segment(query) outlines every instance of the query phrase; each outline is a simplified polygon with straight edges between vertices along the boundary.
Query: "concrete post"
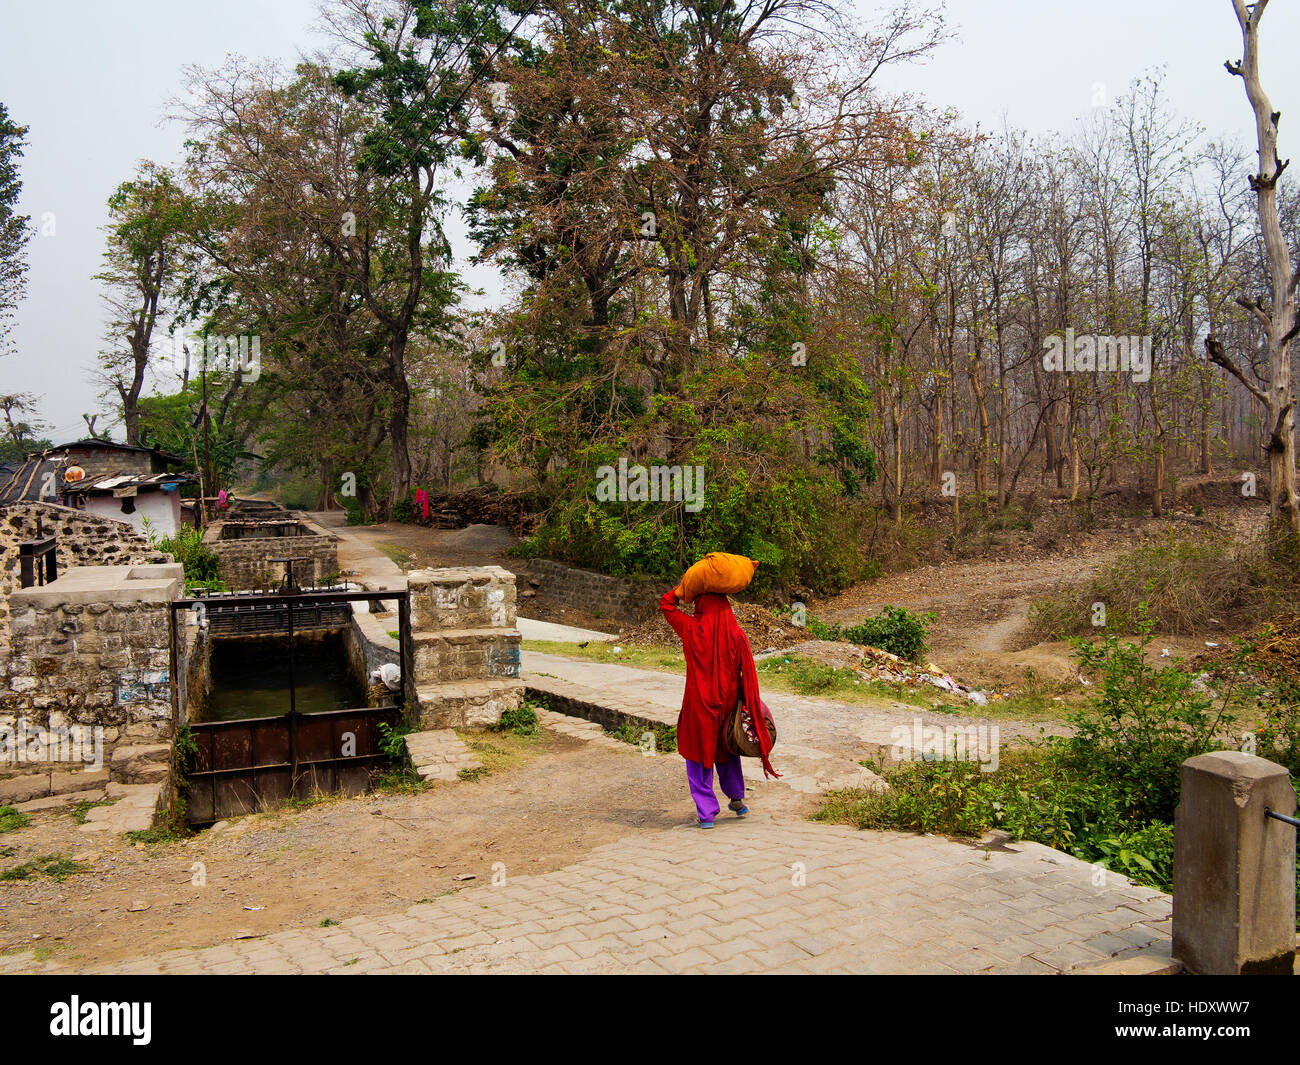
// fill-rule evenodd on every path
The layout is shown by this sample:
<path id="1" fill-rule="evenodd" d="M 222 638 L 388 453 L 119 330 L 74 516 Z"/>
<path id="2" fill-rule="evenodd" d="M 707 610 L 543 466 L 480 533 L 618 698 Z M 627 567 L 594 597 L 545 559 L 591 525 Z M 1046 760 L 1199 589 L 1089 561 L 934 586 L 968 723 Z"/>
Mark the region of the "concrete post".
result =
<path id="1" fill-rule="evenodd" d="M 1296 828 L 1265 816 L 1265 809 L 1294 816 L 1297 798 L 1286 768 L 1243 752 L 1221 751 L 1190 758 L 1182 764 L 1180 800 L 1175 817 L 1173 924 L 1173 956 L 1196 974 L 1289 974 L 1293 972 L 1296 938 Z"/>
<path id="2" fill-rule="evenodd" d="M 421 729 L 478 728 L 494 725 L 506 710 L 520 705 L 526 688 L 521 677 L 521 636 L 516 625 L 516 592 L 514 575 L 500 566 L 423 569 L 408 574 L 415 708 Z"/>

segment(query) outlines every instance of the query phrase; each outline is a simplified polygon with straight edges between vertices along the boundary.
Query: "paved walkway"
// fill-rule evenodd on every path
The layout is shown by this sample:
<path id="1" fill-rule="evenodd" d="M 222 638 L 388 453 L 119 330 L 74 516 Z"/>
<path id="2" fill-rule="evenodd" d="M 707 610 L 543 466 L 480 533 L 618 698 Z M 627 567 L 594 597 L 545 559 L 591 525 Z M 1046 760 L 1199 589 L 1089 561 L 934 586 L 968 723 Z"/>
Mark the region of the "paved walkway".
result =
<path id="1" fill-rule="evenodd" d="M 327 928 L 304 928 L 200 950 L 184 949 L 97 970 L 111 973 L 260 973 L 589 972 L 710 973 L 795 972 L 842 973 L 1060 973 L 1100 967 L 1148 971 L 1168 964 L 1171 899 L 1111 874 L 1097 887 L 1092 866 L 1033 843 L 989 850 L 934 837 L 872 832 L 753 816 L 742 821 L 724 817 L 711 832 L 685 828 L 639 833 L 598 849 L 573 866 L 539 876 L 513 876 L 508 868 L 482 869 L 479 886 L 395 913 L 356 917 Z M 53 962 L 38 965 L 25 953 L 0 961 L 0 971 L 71 971 Z"/>
<path id="2" fill-rule="evenodd" d="M 570 625 L 526 618 L 519 615 L 517 619 L 517 626 L 524 640 L 531 640 L 568 643 L 578 643 L 594 641 L 603 642 L 616 641 L 618 637 L 612 634 Z"/>
<path id="3" fill-rule="evenodd" d="M 773 711 L 778 727 L 778 745 L 772 760 L 786 786 L 808 794 L 839 788 L 868 786 L 879 778 L 858 763 L 890 748 L 900 726 L 911 732 L 915 723 L 944 727 L 989 724 L 988 719 L 933 712 L 907 703 L 883 701 L 877 706 L 849 703 L 764 690 L 763 697 Z M 664 724 L 676 724 L 684 689 L 684 676 L 525 650 L 522 654 L 522 675 L 529 688 L 554 696 L 611 709 L 627 716 Z M 1060 726 L 1012 721 L 997 721 L 1000 742 L 1039 737 L 1044 731 L 1061 732 Z"/>

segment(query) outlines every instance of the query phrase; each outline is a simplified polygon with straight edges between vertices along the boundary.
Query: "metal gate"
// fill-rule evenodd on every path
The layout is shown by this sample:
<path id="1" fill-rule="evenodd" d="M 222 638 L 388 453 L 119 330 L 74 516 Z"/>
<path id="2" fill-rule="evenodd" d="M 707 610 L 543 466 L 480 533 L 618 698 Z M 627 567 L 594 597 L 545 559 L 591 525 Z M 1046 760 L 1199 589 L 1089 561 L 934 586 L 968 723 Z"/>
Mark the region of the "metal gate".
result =
<path id="1" fill-rule="evenodd" d="M 296 704 L 293 632 L 318 628 L 326 618 L 347 617 L 347 603 L 397 600 L 403 686 L 412 695 L 409 664 L 409 602 L 405 590 L 377 592 L 331 588 L 320 590 L 287 590 L 276 592 L 228 593 L 178 600 L 171 604 L 171 676 L 178 676 L 178 612 L 202 608 L 211 634 L 261 631 L 289 637 L 289 681 L 287 713 L 277 716 L 188 724 L 196 749 L 189 758 L 185 774 L 188 785 L 188 821 L 195 825 L 257 811 L 282 800 L 338 792 L 354 794 L 367 790 L 373 774 L 391 761 L 381 748 L 381 723 L 395 728 L 403 718 L 402 706 L 367 707 L 308 713 L 299 712 Z M 180 722 L 179 684 L 173 684 L 173 718 Z M 253 630 L 249 619 L 256 618 L 261 624 Z"/>

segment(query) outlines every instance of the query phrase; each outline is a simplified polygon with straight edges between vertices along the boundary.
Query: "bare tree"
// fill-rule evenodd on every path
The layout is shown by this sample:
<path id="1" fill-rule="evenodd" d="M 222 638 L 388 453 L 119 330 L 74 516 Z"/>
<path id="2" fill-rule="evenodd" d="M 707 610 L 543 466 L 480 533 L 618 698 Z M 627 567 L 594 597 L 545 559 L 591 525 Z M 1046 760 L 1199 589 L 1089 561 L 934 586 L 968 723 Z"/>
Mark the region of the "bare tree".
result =
<path id="1" fill-rule="evenodd" d="M 1267 5 L 1267 0 L 1248 5 L 1242 0 L 1233 0 L 1233 7 L 1243 36 L 1243 57 L 1240 63 L 1225 62 L 1228 73 L 1242 78 L 1256 121 L 1259 170 L 1249 180 L 1255 195 L 1270 282 L 1270 307 L 1259 296 L 1252 300 L 1241 297 L 1237 301 L 1250 310 L 1266 332 L 1268 351 L 1268 379 L 1262 386 L 1249 380 L 1215 336 L 1208 336 L 1205 343 L 1209 358 L 1233 375 L 1265 409 L 1267 416 L 1265 451 L 1269 458 L 1270 486 L 1270 517 L 1274 532 L 1287 531 L 1300 535 L 1300 500 L 1297 496 L 1294 401 L 1288 345 L 1300 330 L 1296 312 L 1297 284 L 1300 278 L 1293 267 L 1280 220 L 1277 183 L 1288 161 L 1278 161 L 1277 136 L 1280 112 L 1274 111 L 1261 83 L 1259 69 L 1259 25 Z"/>

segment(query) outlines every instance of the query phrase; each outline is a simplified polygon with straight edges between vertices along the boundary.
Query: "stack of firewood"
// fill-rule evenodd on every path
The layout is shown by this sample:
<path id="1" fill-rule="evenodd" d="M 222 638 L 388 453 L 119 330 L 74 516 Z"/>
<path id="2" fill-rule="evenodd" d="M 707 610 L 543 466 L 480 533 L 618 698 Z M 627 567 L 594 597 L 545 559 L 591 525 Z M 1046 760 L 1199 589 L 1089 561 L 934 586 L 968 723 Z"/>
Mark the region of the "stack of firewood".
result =
<path id="1" fill-rule="evenodd" d="M 507 527 L 517 535 L 528 535 L 536 528 L 539 518 L 533 511 L 530 499 L 522 493 L 502 491 L 493 486 L 482 486 L 469 490 L 430 498 L 429 524 L 432 528 L 457 529 L 472 524 L 487 524 Z M 417 510 L 416 520 L 425 525 L 422 514 Z"/>

